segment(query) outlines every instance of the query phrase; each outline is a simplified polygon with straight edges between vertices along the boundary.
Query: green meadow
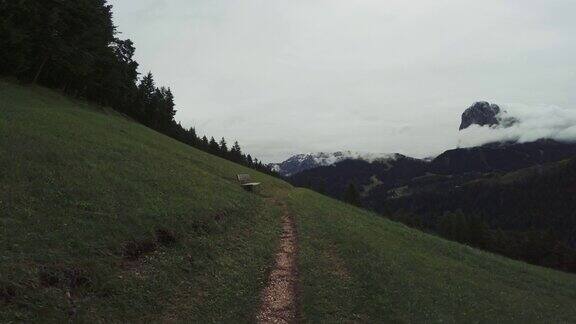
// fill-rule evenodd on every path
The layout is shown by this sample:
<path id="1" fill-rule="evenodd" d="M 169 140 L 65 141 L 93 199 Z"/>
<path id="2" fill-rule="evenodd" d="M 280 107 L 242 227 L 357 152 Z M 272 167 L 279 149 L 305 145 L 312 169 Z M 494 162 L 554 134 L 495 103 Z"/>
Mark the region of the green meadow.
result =
<path id="1" fill-rule="evenodd" d="M 413 230 L 380 216 L 325 197 L 195 149 L 138 124 L 112 110 L 65 97 L 55 91 L 0 81 L 0 322 L 216 322 L 252 322 L 278 247 L 281 211 L 275 202 L 285 201 L 298 226 L 299 305 L 302 322 L 548 322 L 576 322 L 576 276 L 506 259 Z M 262 185 L 253 193 L 242 190 L 236 179 L 237 173 L 248 173 Z"/>

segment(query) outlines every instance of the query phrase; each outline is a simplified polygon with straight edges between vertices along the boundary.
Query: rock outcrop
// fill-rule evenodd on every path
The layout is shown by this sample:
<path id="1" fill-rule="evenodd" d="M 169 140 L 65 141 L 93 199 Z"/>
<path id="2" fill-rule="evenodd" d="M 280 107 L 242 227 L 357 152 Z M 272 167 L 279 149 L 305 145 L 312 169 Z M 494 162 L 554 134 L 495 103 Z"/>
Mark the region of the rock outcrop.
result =
<path id="1" fill-rule="evenodd" d="M 489 103 L 484 101 L 474 103 L 470 108 L 466 109 L 462 115 L 462 119 L 461 124 L 459 129 L 462 130 L 467 128 L 472 125 L 486 126 L 485 125 L 491 126 L 500 124 L 500 121 L 498 117 L 501 111 L 500 107 L 498 105 Z"/>

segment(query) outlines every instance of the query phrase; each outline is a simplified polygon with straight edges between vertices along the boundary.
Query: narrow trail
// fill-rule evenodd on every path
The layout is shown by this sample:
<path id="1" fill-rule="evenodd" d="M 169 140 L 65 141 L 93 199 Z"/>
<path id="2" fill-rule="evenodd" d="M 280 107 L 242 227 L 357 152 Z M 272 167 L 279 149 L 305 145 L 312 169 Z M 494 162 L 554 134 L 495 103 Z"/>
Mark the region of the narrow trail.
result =
<path id="1" fill-rule="evenodd" d="M 282 220 L 282 234 L 280 240 L 280 248 L 276 256 L 274 269 L 271 271 L 266 288 L 262 291 L 261 302 L 256 318 L 258 323 L 296 323 L 298 318 L 297 285 L 298 281 L 297 260 L 298 247 L 295 221 L 284 202 L 274 201 L 283 209 Z"/>

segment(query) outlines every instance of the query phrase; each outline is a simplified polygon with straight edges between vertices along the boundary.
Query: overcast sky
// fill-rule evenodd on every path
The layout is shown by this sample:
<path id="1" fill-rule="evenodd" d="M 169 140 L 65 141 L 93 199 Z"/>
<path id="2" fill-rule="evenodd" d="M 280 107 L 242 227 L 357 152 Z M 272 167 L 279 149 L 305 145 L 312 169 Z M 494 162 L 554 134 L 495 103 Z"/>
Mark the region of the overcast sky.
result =
<path id="1" fill-rule="evenodd" d="M 555 111 L 543 107 L 572 110 L 576 105 L 576 0 L 283 0 L 112 0 L 116 23 L 124 38 L 130 38 L 136 43 L 140 72 L 152 71 L 158 84 L 170 86 L 175 93 L 178 112 L 176 118 L 186 126 L 195 126 L 199 133 L 239 141 L 244 150 L 265 161 L 280 161 L 296 153 L 346 150 L 370 152 L 397 152 L 419 157 L 431 155 L 456 146 L 460 140 L 458 130 L 461 112 L 475 101 L 486 100 L 507 107 L 519 106 L 535 115 Z"/>

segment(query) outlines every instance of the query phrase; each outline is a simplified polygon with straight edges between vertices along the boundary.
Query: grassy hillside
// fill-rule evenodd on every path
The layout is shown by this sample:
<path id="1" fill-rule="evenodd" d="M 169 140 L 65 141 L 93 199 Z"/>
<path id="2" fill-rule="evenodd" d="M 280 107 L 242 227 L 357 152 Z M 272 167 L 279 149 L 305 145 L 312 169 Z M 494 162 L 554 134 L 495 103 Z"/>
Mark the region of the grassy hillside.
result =
<path id="1" fill-rule="evenodd" d="M 507 259 L 416 231 L 402 225 L 304 189 L 297 189 L 290 192 L 289 203 L 297 217 L 300 235 L 300 265 L 303 317 L 310 322 L 358 321 L 363 322 L 453 322 L 457 323 L 478 322 L 531 322 L 543 322 L 552 323 L 576 321 L 576 276 Z"/>
<path id="2" fill-rule="evenodd" d="M 281 212 L 274 202 L 285 200 L 298 224 L 301 319 L 312 322 L 357 321 L 445 321 L 449 322 L 490 321 L 523 322 L 527 321 L 564 322 L 576 320 L 576 276 L 519 263 L 420 233 L 372 214 L 302 189 L 295 189 L 283 182 L 191 148 L 152 131 L 110 111 L 72 100 L 42 88 L 31 88 L 0 82 L 0 321 L 64 321 L 72 317 L 80 321 L 121 322 L 132 321 L 252 322 L 278 244 Z M 264 184 L 258 193 L 248 193 L 239 188 L 234 176 L 245 171 Z"/>
<path id="3" fill-rule="evenodd" d="M 265 199 L 275 191 L 287 188 L 285 183 L 188 147 L 117 115 L 40 88 L 27 88 L 0 82 L 0 322 L 15 320 L 65 319 L 75 307 L 79 318 L 103 320 L 136 320 L 140 321 L 178 319 L 205 321 L 220 319 L 251 319 L 261 289 L 265 283 L 267 268 L 272 262 L 279 231 L 278 210 Z M 255 179 L 266 183 L 260 195 L 250 194 L 242 190 L 235 180 L 235 175 L 241 172 L 252 173 Z"/>

